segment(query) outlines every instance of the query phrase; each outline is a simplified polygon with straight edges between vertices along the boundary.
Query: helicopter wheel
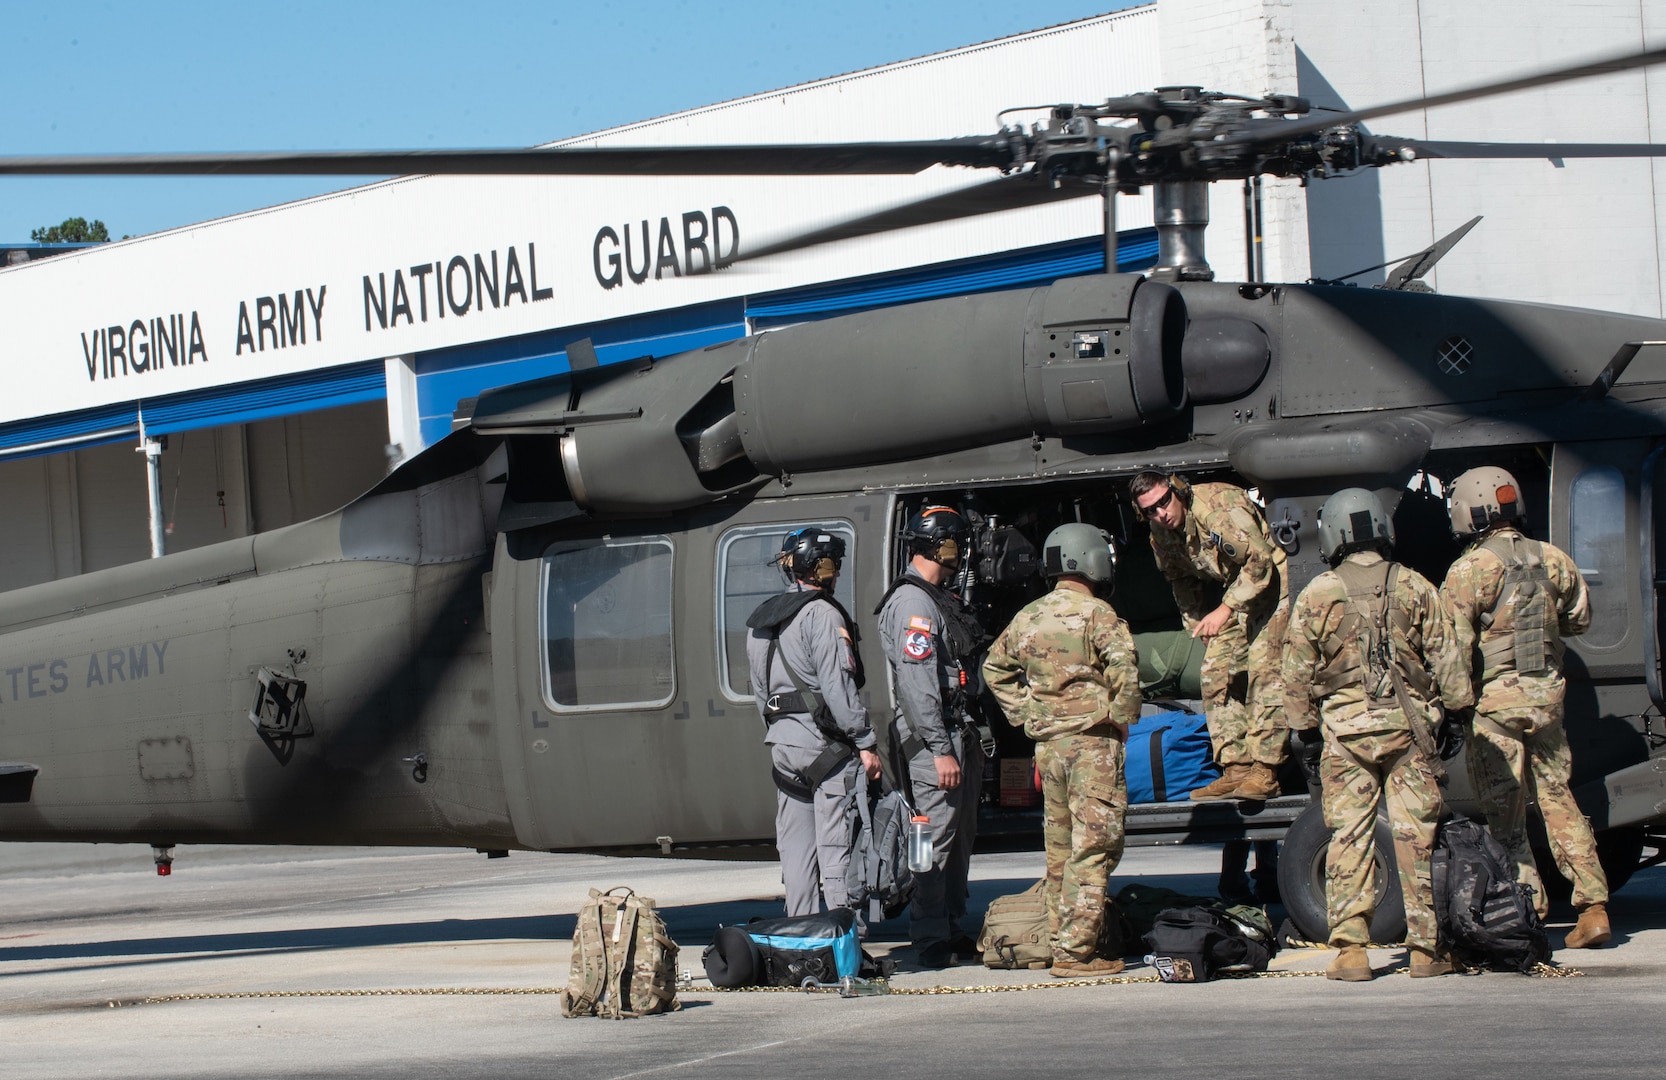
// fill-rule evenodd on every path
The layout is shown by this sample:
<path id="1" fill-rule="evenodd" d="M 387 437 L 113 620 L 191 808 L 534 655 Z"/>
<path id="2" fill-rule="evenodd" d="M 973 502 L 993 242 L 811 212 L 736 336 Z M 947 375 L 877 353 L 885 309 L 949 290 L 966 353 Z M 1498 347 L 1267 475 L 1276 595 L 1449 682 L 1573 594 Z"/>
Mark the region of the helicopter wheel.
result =
<path id="1" fill-rule="evenodd" d="M 1323 943 L 1330 938 L 1325 889 L 1326 858 L 1332 830 L 1324 822 L 1322 807 L 1315 802 L 1292 824 L 1284 839 L 1279 862 L 1279 885 L 1285 909 L 1294 926 L 1306 940 Z M 1376 873 L 1375 908 L 1371 923 L 1371 942 L 1386 945 L 1403 940 L 1406 932 L 1405 911 L 1394 854 L 1392 829 L 1385 815 L 1378 814 L 1374 831 Z"/>

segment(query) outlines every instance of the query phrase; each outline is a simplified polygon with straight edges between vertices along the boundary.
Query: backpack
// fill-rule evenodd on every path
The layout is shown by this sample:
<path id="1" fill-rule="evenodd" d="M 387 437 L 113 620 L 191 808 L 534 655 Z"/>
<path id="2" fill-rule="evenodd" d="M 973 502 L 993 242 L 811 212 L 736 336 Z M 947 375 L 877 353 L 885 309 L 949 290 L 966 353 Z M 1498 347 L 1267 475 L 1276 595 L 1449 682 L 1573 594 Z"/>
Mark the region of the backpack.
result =
<path id="1" fill-rule="evenodd" d="M 1183 894 L 1172 889 L 1135 882 L 1124 886 L 1116 895 L 1116 902 L 1130 929 L 1130 937 L 1140 939 L 1152 929 L 1159 915 L 1165 910 L 1195 906 L 1210 906 L 1222 902 L 1216 897 Z"/>
<path id="2" fill-rule="evenodd" d="M 897 965 L 888 958 L 876 960 L 860 949 L 856 913 L 846 907 L 819 914 L 771 919 L 754 919 L 743 926 L 719 926 L 712 944 L 702 953 L 702 963 L 713 987 L 736 988 L 751 986 L 796 986 L 841 982 L 850 977 L 865 980 L 890 976 Z"/>
<path id="3" fill-rule="evenodd" d="M 1546 930 L 1534 907 L 1532 886 L 1518 883 L 1515 863 L 1480 823 L 1458 815 L 1441 824 L 1431 862 L 1435 910 L 1441 941 L 1459 963 L 1476 967 L 1497 966 L 1524 972 L 1551 956 Z"/>
<path id="4" fill-rule="evenodd" d="M 1131 726 L 1125 745 L 1125 773 L 1129 803 L 1160 803 L 1184 799 L 1190 791 L 1205 786 L 1221 774 L 1213 759 L 1213 751 L 1205 716 L 1198 713 L 1175 711 L 1143 716 Z"/>
<path id="5" fill-rule="evenodd" d="M 1153 954 L 1151 962 L 1163 982 L 1204 982 L 1223 974 L 1240 974 L 1266 970 L 1278 947 L 1269 919 L 1262 909 L 1247 905 L 1181 907 L 1162 911 L 1144 940 Z"/>
<path id="6" fill-rule="evenodd" d="M 681 1009 L 675 995 L 678 946 L 670 937 L 652 899 L 638 896 L 627 887 L 616 887 L 605 892 L 591 888 L 588 901 L 579 910 L 574 937 L 569 986 L 560 994 L 562 1016 L 601 1016 L 619 1020 Z"/>
<path id="7" fill-rule="evenodd" d="M 1053 965 L 1049 919 L 1043 890 L 1045 882 L 1039 881 L 1024 892 L 999 898 L 990 904 L 977 943 L 986 967 L 1002 969 L 1046 969 Z M 1107 895 L 1105 916 L 1096 953 L 1107 958 L 1123 957 L 1133 934 L 1115 901 Z"/>
<path id="8" fill-rule="evenodd" d="M 858 910 L 866 907 L 870 921 L 877 922 L 897 917 L 909 906 L 915 886 L 914 876 L 907 866 L 907 831 L 913 812 L 900 792 L 893 790 L 873 799 L 865 772 L 857 769 L 857 790 L 850 809 L 852 844 L 851 856 L 846 875 L 847 904 Z"/>
<path id="9" fill-rule="evenodd" d="M 712 986 L 732 988 L 746 986 L 798 986 L 833 983 L 861 975 L 865 958 L 858 941 L 855 912 L 847 907 L 814 914 L 770 919 L 755 918 L 743 926 L 721 926 L 712 944 L 701 957 Z"/>

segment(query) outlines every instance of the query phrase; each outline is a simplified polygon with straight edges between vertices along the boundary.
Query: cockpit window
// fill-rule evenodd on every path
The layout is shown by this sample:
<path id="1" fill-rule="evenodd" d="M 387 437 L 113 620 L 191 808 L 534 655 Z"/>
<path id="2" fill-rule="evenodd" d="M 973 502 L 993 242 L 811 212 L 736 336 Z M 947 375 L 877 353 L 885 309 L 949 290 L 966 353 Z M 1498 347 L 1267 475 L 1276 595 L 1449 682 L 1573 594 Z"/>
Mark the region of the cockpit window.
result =
<path id="1" fill-rule="evenodd" d="M 541 637 L 545 701 L 557 712 L 628 706 L 655 707 L 670 703 L 675 691 L 672 632 L 672 582 L 673 548 L 669 536 L 568 541 L 550 546 L 543 558 Z"/>
<path id="2" fill-rule="evenodd" d="M 847 522 L 792 522 L 777 524 L 737 527 L 724 535 L 718 547 L 718 619 L 719 665 L 722 692 L 735 702 L 753 701 L 746 648 L 747 618 L 763 601 L 786 588 L 786 578 L 774 563 L 786 535 L 811 525 L 822 528 L 845 540 L 846 554 L 836 595 L 844 602 L 856 577 L 856 554 L 854 530 Z"/>
<path id="3" fill-rule="evenodd" d="M 1616 646 L 1627 636 L 1629 576 L 1626 572 L 1625 481 L 1620 469 L 1610 466 L 1588 468 L 1573 480 L 1570 491 L 1570 553 L 1588 585 L 1592 612 L 1592 625 L 1580 640 L 1584 647 L 1599 648 Z"/>

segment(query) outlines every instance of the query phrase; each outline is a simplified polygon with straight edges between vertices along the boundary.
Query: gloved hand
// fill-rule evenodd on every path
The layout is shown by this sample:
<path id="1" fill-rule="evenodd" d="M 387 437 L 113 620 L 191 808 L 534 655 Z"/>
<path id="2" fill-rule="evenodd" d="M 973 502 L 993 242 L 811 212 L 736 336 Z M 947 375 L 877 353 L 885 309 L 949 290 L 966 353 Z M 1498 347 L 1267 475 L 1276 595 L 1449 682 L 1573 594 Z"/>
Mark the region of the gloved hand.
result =
<path id="1" fill-rule="evenodd" d="M 1463 748 L 1467 740 L 1474 716 L 1474 709 L 1469 708 L 1447 712 L 1437 729 L 1435 737 L 1437 751 L 1442 762 L 1452 760 Z"/>
<path id="2" fill-rule="evenodd" d="M 1319 727 L 1309 729 L 1291 730 L 1291 741 L 1298 762 L 1309 784 L 1316 787 L 1321 783 L 1319 767 L 1323 744 L 1322 732 Z"/>

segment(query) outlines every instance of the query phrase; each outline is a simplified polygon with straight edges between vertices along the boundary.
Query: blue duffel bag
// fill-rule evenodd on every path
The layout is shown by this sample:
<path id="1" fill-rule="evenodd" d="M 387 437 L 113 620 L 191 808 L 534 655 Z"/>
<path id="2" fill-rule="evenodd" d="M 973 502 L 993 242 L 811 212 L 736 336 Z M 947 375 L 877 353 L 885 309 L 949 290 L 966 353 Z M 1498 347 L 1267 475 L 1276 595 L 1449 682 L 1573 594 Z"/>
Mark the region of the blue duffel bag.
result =
<path id="1" fill-rule="evenodd" d="M 1184 800 L 1192 790 L 1206 786 L 1221 774 L 1213 761 L 1211 743 L 1204 714 L 1177 711 L 1146 715 L 1131 727 L 1126 745 L 1125 771 L 1129 803 L 1166 802 Z"/>
<path id="2" fill-rule="evenodd" d="M 846 977 L 862 977 L 865 958 L 859 943 L 855 912 L 848 908 L 839 908 L 805 916 L 752 920 L 745 925 L 720 927 L 702 958 L 708 977 L 714 986 L 730 988 L 746 986 L 795 986 L 836 983 Z"/>

